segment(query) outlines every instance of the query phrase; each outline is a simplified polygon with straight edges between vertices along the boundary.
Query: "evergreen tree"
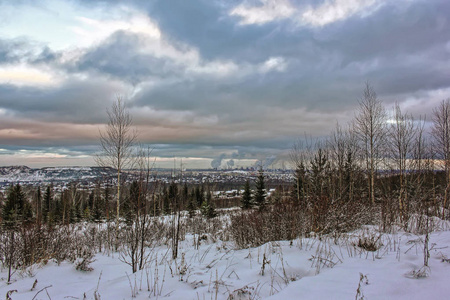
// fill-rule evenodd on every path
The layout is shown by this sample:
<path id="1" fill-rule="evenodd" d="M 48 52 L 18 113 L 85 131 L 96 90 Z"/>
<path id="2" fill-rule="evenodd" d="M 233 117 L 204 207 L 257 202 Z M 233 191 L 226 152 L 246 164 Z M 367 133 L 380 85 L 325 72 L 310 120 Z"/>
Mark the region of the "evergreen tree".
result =
<path id="1" fill-rule="evenodd" d="M 86 217 L 90 218 L 90 209 L 86 210 L 88 207 L 89 209 L 89 195 L 87 200 L 83 196 L 83 198 L 79 205 L 78 210 L 79 219 L 82 220 L 87 221 L 90 219 L 86 219 Z M 88 211 L 89 213 L 89 214 L 87 213 Z"/>
<path id="2" fill-rule="evenodd" d="M 311 185 L 313 189 L 313 195 L 318 195 L 316 196 L 322 197 L 326 195 L 326 181 L 329 169 L 329 164 L 327 155 L 325 151 L 321 148 L 319 148 L 313 159 L 311 161 Z"/>
<path id="3" fill-rule="evenodd" d="M 92 215 L 95 200 L 95 196 L 94 191 L 91 191 L 89 194 L 88 198 L 88 202 L 83 211 L 84 217 L 86 221 L 92 221 L 93 219 L 93 213 Z M 86 213 L 86 210 L 87 208 L 89 213 Z M 86 218 L 87 216 L 87 220 Z"/>
<path id="4" fill-rule="evenodd" d="M 300 205 L 304 203 L 305 194 L 306 176 L 306 169 L 304 165 L 303 160 L 297 168 L 296 168 L 294 176 L 294 182 L 292 194 L 292 198 L 295 199 L 295 204 Z"/>
<path id="5" fill-rule="evenodd" d="M 103 203 L 104 205 L 104 214 L 107 220 L 109 221 L 110 219 L 110 202 L 111 194 L 110 187 L 108 186 L 106 186 L 104 192 L 104 199 Z"/>
<path id="6" fill-rule="evenodd" d="M 160 204 L 158 200 L 159 198 L 157 195 L 156 197 L 153 193 L 152 198 L 151 208 L 150 211 L 151 215 L 156 216 L 160 215 L 161 211 L 160 208 Z"/>
<path id="7" fill-rule="evenodd" d="M 42 195 L 40 186 L 39 186 L 37 191 L 36 200 L 36 218 L 38 223 L 40 224 L 42 221 Z"/>
<path id="8" fill-rule="evenodd" d="M 189 203 L 189 190 L 186 182 L 185 182 L 183 187 L 181 200 L 182 204 L 181 205 L 182 209 L 184 209 L 187 203 L 188 205 Z"/>
<path id="9" fill-rule="evenodd" d="M 166 186 L 164 185 L 162 198 L 163 202 L 163 214 L 170 214 L 170 203 L 169 194 Z"/>
<path id="10" fill-rule="evenodd" d="M 103 217 L 103 215 L 102 208 L 104 207 L 103 200 L 100 193 L 100 189 L 98 188 L 95 192 L 95 194 L 92 212 L 92 217 L 95 222 L 100 222 Z"/>
<path id="11" fill-rule="evenodd" d="M 189 215 L 190 218 L 194 217 L 196 212 L 196 204 L 195 193 L 194 191 L 189 195 L 188 199 L 188 203 L 187 208 Z"/>
<path id="12" fill-rule="evenodd" d="M 355 175 L 357 172 L 357 168 L 355 162 L 354 153 L 352 150 L 348 150 L 344 167 L 344 186 L 345 190 L 343 193 L 343 197 L 347 198 L 349 200 L 353 200 L 354 195 L 355 191 Z"/>
<path id="13" fill-rule="evenodd" d="M 178 192 L 178 185 L 173 181 L 172 181 L 169 186 L 168 196 L 170 205 L 171 207 L 171 212 L 174 212 L 179 210 L 179 201 Z"/>
<path id="14" fill-rule="evenodd" d="M 32 216 L 32 212 L 31 205 L 26 201 L 24 192 L 22 190 L 20 184 L 10 187 L 8 191 L 7 198 L 2 210 L 2 215 L 3 223 L 8 227 L 12 227 L 18 223 L 22 223 L 31 220 Z"/>
<path id="15" fill-rule="evenodd" d="M 208 218 L 212 218 L 216 216 L 217 214 L 215 207 L 215 205 L 212 199 L 212 195 L 210 190 L 209 187 L 207 193 L 206 197 L 208 205 L 208 211 L 207 216 Z"/>
<path id="16" fill-rule="evenodd" d="M 247 180 L 244 187 L 244 191 L 241 200 L 241 208 L 244 209 L 250 209 L 252 206 L 252 195 L 251 193 L 249 180 Z"/>
<path id="17" fill-rule="evenodd" d="M 144 203 L 143 198 L 141 193 L 141 189 L 139 184 L 137 181 L 133 181 L 130 186 L 129 190 L 129 194 L 125 203 L 123 211 L 125 217 L 128 223 L 131 224 L 135 216 L 142 212 L 143 212 L 144 207 Z"/>
<path id="18" fill-rule="evenodd" d="M 196 196 L 197 206 L 199 207 L 203 204 L 204 200 L 204 194 L 203 185 L 201 189 L 199 185 L 197 185 L 195 189 L 195 198 Z"/>
<path id="19" fill-rule="evenodd" d="M 83 211 L 85 207 L 84 206 L 82 203 L 77 204 L 79 205 L 74 204 L 75 215 L 75 219 L 74 217 L 75 222 L 82 220 L 83 215 L 84 211 Z"/>
<path id="20" fill-rule="evenodd" d="M 215 206 L 212 200 L 212 196 L 210 190 L 208 189 L 207 193 L 206 198 L 201 207 L 201 211 L 204 216 L 208 218 L 212 218 L 216 216 L 217 214 L 215 208 Z"/>
<path id="21" fill-rule="evenodd" d="M 79 220 L 78 216 L 77 209 L 74 203 L 72 203 L 70 204 L 69 215 L 69 221 L 71 224 L 75 223 Z"/>
<path id="22" fill-rule="evenodd" d="M 254 199 L 255 200 L 255 204 L 258 205 L 259 209 L 262 210 L 265 208 L 266 192 L 265 190 L 264 173 L 262 166 L 259 171 L 259 175 L 258 175 L 255 188 L 256 188 Z"/>
<path id="23" fill-rule="evenodd" d="M 51 186 L 49 184 L 46 189 L 46 191 L 44 195 L 42 210 L 43 221 L 46 223 L 50 223 L 51 219 L 52 219 L 51 214 L 51 207 L 53 199 L 52 190 Z"/>
<path id="24" fill-rule="evenodd" d="M 85 206 L 85 209 L 83 211 L 83 219 L 87 221 L 91 220 L 91 209 L 90 211 L 89 206 Z"/>
<path id="25" fill-rule="evenodd" d="M 55 222 L 59 222 L 61 221 L 61 217 L 63 213 L 62 206 L 62 200 L 60 199 L 56 199 L 54 202 L 54 206 L 52 212 L 51 211 L 52 220 Z"/>

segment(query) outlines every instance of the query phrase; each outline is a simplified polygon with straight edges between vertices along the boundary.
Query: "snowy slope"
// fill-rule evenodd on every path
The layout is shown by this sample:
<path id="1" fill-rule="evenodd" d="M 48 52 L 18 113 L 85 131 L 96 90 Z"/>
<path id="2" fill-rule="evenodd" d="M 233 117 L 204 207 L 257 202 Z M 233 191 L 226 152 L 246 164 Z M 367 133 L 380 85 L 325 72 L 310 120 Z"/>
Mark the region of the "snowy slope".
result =
<path id="1" fill-rule="evenodd" d="M 181 245 L 179 258 L 175 261 L 170 259 L 171 253 L 167 246 L 160 246 L 154 249 L 151 261 L 145 270 L 131 274 L 131 268 L 121 260 L 118 253 L 96 255 L 95 260 L 91 265 L 95 270 L 88 272 L 77 271 L 72 263 L 64 262 L 59 266 L 50 261 L 46 265 L 36 266 L 21 274 L 15 274 L 14 283 L 6 285 L 6 269 L 1 271 L 0 295 L 4 295 L 10 290 L 18 290 L 11 295 L 13 300 L 32 299 L 42 288 L 49 287 L 37 295 L 36 299 L 49 299 L 46 293 L 53 299 L 84 299 L 94 299 L 94 291 L 104 299 L 132 299 L 132 293 L 136 295 L 136 299 L 160 298 L 171 299 L 354 299 L 360 284 L 360 299 L 371 299 L 448 299 L 450 294 L 450 263 L 444 259 L 450 257 L 450 231 L 433 232 L 430 236 L 429 277 L 416 279 L 412 275 L 412 271 L 420 269 L 423 265 L 423 237 L 405 233 L 383 234 L 379 250 L 374 252 L 365 251 L 354 245 L 361 235 L 360 231 L 337 238 L 312 238 L 295 240 L 292 244 L 288 241 L 272 242 L 257 248 L 234 250 L 231 242 L 205 242 L 198 250 L 194 249 L 191 235 Z M 32 284 L 38 279 L 38 285 L 31 291 Z M 360 283 L 360 273 L 367 277 Z M 264 276 L 261 270 L 264 264 Z"/>

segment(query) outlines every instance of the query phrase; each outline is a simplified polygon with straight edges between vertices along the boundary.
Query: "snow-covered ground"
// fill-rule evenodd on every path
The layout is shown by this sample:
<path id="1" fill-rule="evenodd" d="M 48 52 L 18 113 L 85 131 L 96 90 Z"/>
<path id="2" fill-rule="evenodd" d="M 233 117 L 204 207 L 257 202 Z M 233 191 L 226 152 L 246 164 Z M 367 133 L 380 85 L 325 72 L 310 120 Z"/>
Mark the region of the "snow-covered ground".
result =
<path id="1" fill-rule="evenodd" d="M 170 299 L 344 299 L 429 299 L 450 299 L 450 232 L 446 226 L 441 226 L 442 231 L 431 232 L 429 244 L 430 253 L 429 269 L 423 269 L 424 259 L 424 236 L 401 232 L 393 234 L 379 234 L 371 227 L 337 237 L 305 238 L 292 241 L 271 242 L 256 248 L 234 250 L 232 242 L 206 241 L 196 250 L 193 245 L 193 236 L 189 236 L 180 244 L 179 259 L 171 260 L 171 250 L 165 245 L 154 248 L 150 261 L 145 269 L 132 274 L 131 267 L 122 261 L 118 253 L 97 254 L 91 266 L 94 270 L 89 272 L 77 271 L 73 263 L 63 262 L 58 266 L 53 260 L 44 265 L 35 266 L 22 273 L 15 273 L 13 284 L 6 284 L 6 270 L 1 270 L 0 296 L 4 297 L 8 291 L 17 290 L 11 294 L 11 299 L 95 299 L 95 293 L 98 299 L 141 299 L 155 298 Z M 356 245 L 363 236 L 376 240 L 379 250 L 372 252 L 363 250 Z M 416 278 L 417 270 L 426 270 L 428 276 Z M 37 279 L 36 287 L 31 288 Z"/>

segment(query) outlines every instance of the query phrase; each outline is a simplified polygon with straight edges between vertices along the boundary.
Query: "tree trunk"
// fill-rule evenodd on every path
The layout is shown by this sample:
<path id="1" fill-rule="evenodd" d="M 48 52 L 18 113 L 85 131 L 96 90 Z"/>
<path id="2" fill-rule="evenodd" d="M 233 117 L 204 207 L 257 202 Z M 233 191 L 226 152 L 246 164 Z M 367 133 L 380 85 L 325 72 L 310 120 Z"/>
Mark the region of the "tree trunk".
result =
<path id="1" fill-rule="evenodd" d="M 120 168 L 118 169 L 117 180 L 118 178 L 117 187 L 117 200 L 116 215 L 116 219 L 115 246 L 115 251 L 119 250 L 118 249 L 119 241 L 119 231 L 120 205 L 120 189 L 121 185 L 120 180 Z"/>

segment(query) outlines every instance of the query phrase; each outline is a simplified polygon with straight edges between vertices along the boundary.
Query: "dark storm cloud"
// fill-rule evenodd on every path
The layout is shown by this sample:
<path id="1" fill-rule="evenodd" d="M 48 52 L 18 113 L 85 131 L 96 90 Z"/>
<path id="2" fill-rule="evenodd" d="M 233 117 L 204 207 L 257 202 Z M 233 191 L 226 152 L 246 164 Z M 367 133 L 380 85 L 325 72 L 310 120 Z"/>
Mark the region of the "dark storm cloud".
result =
<path id="1" fill-rule="evenodd" d="M 322 108 L 326 111 L 348 109 L 349 105 L 354 105 L 364 82 L 363 78 L 355 80 L 341 71 L 314 75 L 314 66 L 293 61 L 289 62 L 285 72 L 272 72 L 265 74 L 255 72 L 240 78 L 223 79 L 209 78 L 200 78 L 194 81 L 188 78 L 173 82 L 168 82 L 159 86 L 143 89 L 135 98 L 136 105 L 150 105 L 158 109 L 180 110 L 191 109 L 203 114 L 219 113 L 223 120 L 226 116 L 231 122 L 240 119 L 261 118 L 259 109 L 263 107 L 274 107 L 288 109 L 303 107 L 310 109 Z"/>
<path id="2" fill-rule="evenodd" d="M 61 55 L 53 51 L 45 45 L 40 45 L 39 43 L 33 42 L 28 39 L 24 38 L 8 39 L 0 39 L 0 64 L 10 65 L 16 63 L 21 63 L 19 62 L 34 64 L 50 64 L 54 62 Z"/>
<path id="3" fill-rule="evenodd" d="M 449 20 L 450 3 L 443 1 L 412 2 L 399 4 L 391 2 L 367 17 L 357 16 L 319 28 L 294 27 L 289 20 L 273 22 L 263 25 L 239 26 L 236 17 L 226 16 L 220 6 L 213 2 L 204 3 L 199 0 L 188 7 L 183 4 L 171 6 L 165 1 L 155 3 L 150 12 L 166 34 L 196 46 L 205 58 L 228 58 L 239 62 L 260 63 L 272 56 L 286 57 L 288 67 L 284 73 L 256 74 L 236 81 L 200 79 L 194 82 L 188 80 L 154 88 L 145 98 L 151 99 L 154 106 L 171 109 L 185 109 L 188 103 L 190 107 L 214 110 L 233 109 L 233 100 L 242 99 L 249 105 L 280 105 L 288 109 L 297 106 L 326 109 L 347 108 L 355 104 L 360 95 L 363 84 L 367 79 L 373 83 L 381 95 L 448 87 L 446 68 L 440 68 L 442 62 L 448 61 L 449 55 L 446 45 L 450 39 Z M 213 93 L 215 100 L 208 99 Z M 182 13 L 186 10 L 192 13 Z"/>
<path id="4" fill-rule="evenodd" d="M 31 50 L 31 46 L 26 40 L 22 39 L 0 39 L 0 64 L 12 64 L 21 61 L 23 57 L 30 56 L 32 52 Z"/>
<path id="5" fill-rule="evenodd" d="M 410 4 L 392 2 L 366 18 L 351 18 L 345 22 L 324 28 L 317 36 L 320 47 L 334 51 L 341 62 L 343 68 L 351 68 L 355 66 L 362 66 L 360 70 L 363 75 L 381 87 L 383 94 L 411 92 L 426 89 L 436 89 L 448 86 L 447 75 L 441 64 L 448 64 L 450 53 L 448 48 L 450 19 L 448 12 L 450 11 L 450 1 L 417 1 Z M 359 74 L 350 74 L 355 77 Z"/>
<path id="6" fill-rule="evenodd" d="M 30 58 L 29 62 L 32 64 L 52 64 L 56 61 L 61 57 L 61 53 L 56 52 L 51 50 L 49 47 L 46 46 L 41 49 L 40 48 L 40 53 L 31 58 Z"/>
<path id="7" fill-rule="evenodd" d="M 303 29 L 292 31 L 292 22 L 283 20 L 252 26 L 240 26 L 238 17 L 229 15 L 230 10 L 237 2 L 223 4 L 224 1 L 206 1 L 202 0 L 188 1 L 178 0 L 176 1 L 155 1 L 148 9 L 149 15 L 156 20 L 163 31 L 175 40 L 184 42 L 198 48 L 202 56 L 207 59 L 220 58 L 232 59 L 236 61 L 258 62 L 272 55 L 286 55 L 293 54 L 293 51 L 302 51 L 302 45 L 306 45 L 311 38 L 311 33 Z"/>
<path id="8" fill-rule="evenodd" d="M 110 106 L 111 101 L 120 93 L 121 85 L 99 79 L 81 80 L 73 78 L 60 86 L 49 88 L 19 87 L 9 84 L 0 85 L 0 96 L 1 94 L 0 107 L 20 118 L 27 118 L 40 121 L 57 122 L 69 122 L 81 124 L 98 124 L 103 123 L 106 119 L 105 109 Z"/>
<path id="9" fill-rule="evenodd" d="M 434 46 L 443 48 L 450 35 L 447 29 L 448 17 L 444 12 L 450 10 L 446 1 L 434 1 L 433 5 L 418 2 L 409 5 L 388 4 L 366 18 L 354 17 L 342 22 L 316 29 L 294 26 L 290 20 L 282 20 L 262 25 L 238 26 L 239 18 L 227 16 L 231 6 L 225 6 L 213 1 L 197 1 L 188 4 L 182 1 L 176 5 L 161 0 L 147 7 L 150 15 L 156 19 L 164 34 L 175 41 L 182 41 L 197 48 L 204 59 L 232 59 L 239 63 L 261 64 L 272 56 L 280 56 L 286 58 L 288 66 L 285 72 L 271 72 L 262 75 L 257 73 L 234 80 L 203 77 L 192 78 L 186 76 L 185 67 L 176 64 L 168 58 L 162 58 L 139 52 L 143 37 L 136 34 L 117 32 L 100 45 L 88 50 L 74 65 L 62 66 L 73 72 L 81 72 L 107 75 L 136 85 L 152 77 L 160 78 L 161 84 L 153 88 L 144 98 L 151 100 L 139 99 L 137 103 L 149 101 L 157 108 L 181 110 L 189 108 L 202 110 L 206 113 L 233 107 L 233 102 L 240 102 L 242 98 L 250 105 L 280 105 L 288 109 L 301 105 L 312 109 L 321 106 L 331 109 L 348 105 L 354 105 L 364 81 L 369 80 L 382 89 L 381 93 L 402 92 L 406 89 L 441 88 L 445 84 L 444 73 L 431 70 L 439 61 L 424 61 L 420 54 Z M 57 54 L 44 49 L 35 61 L 54 60 Z M 412 64 L 399 64 L 399 57 L 418 54 L 417 60 Z M 380 65 L 374 69 L 366 66 L 376 59 Z M 441 53 L 442 59 L 448 59 L 448 50 Z M 401 84 L 391 84 L 396 79 L 401 80 Z M 177 79 L 164 82 L 168 77 Z M 429 83 L 419 80 L 425 77 Z M 219 99 L 212 100 L 211 95 Z"/>
<path id="10" fill-rule="evenodd" d="M 342 22 L 328 26 L 316 34 L 319 45 L 325 49 L 330 49 L 338 52 L 343 58 L 343 64 L 347 64 L 353 61 L 362 61 L 376 57 L 384 57 L 397 58 L 398 54 L 407 55 L 416 54 L 437 45 L 445 46 L 446 42 L 450 39 L 450 17 L 448 13 L 450 9 L 450 2 L 441 0 L 417 1 L 406 3 L 390 2 L 371 15 L 363 18 L 359 17 L 354 17 Z"/>
<path id="11" fill-rule="evenodd" d="M 119 31 L 116 32 L 100 45 L 91 49 L 78 60 L 76 61 L 72 71 L 79 72 L 91 72 L 105 74 L 133 84 L 137 84 L 153 76 L 155 77 L 164 78 L 170 75 L 174 75 L 176 71 L 180 71 L 170 59 L 166 58 L 158 58 L 153 55 L 140 52 L 143 45 L 143 39 L 146 39 L 141 35 Z"/>

